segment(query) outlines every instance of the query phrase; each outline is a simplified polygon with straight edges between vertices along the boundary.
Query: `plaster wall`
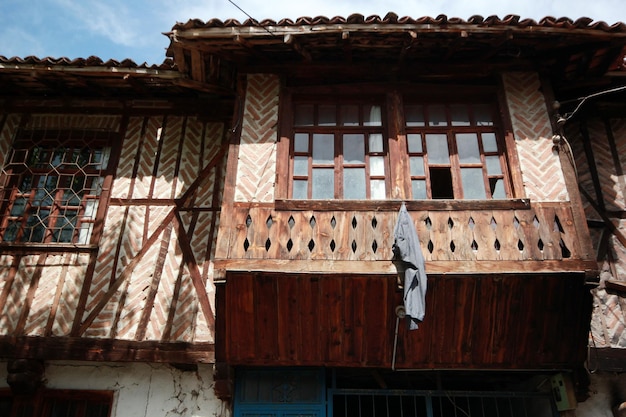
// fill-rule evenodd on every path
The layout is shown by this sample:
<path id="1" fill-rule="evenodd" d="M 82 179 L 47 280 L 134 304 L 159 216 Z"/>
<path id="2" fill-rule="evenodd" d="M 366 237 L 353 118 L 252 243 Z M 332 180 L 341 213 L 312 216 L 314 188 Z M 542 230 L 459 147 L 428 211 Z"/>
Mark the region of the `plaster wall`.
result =
<path id="1" fill-rule="evenodd" d="M 212 365 L 198 365 L 197 371 L 181 371 L 170 366 L 161 364 L 135 363 L 46 362 L 45 377 L 45 387 L 49 389 L 84 390 L 107 390 L 114 391 L 114 401 L 111 417 L 230 417 L 229 406 L 214 396 L 213 386 L 214 382 Z M 0 361 L 0 388 L 7 388 L 7 364 Z"/>

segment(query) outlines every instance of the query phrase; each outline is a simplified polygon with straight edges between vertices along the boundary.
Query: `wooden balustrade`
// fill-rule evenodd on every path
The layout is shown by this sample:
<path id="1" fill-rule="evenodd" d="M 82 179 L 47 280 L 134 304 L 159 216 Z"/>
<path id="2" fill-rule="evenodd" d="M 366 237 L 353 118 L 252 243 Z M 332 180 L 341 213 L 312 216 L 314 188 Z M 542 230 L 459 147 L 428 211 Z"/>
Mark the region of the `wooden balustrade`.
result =
<path id="1" fill-rule="evenodd" d="M 385 210 L 381 211 L 321 209 L 315 210 L 288 210 L 265 206 L 247 207 L 235 206 L 230 216 L 230 229 L 226 235 L 229 241 L 223 245 L 228 253 L 218 253 L 217 259 L 239 260 L 344 261 L 390 261 L 392 257 L 393 234 L 398 211 Z M 510 209 L 438 210 L 410 211 L 421 243 L 422 252 L 427 262 L 448 261 L 486 261 L 494 265 L 502 261 L 593 261 L 584 259 L 569 204 L 543 203 L 526 208 Z"/>

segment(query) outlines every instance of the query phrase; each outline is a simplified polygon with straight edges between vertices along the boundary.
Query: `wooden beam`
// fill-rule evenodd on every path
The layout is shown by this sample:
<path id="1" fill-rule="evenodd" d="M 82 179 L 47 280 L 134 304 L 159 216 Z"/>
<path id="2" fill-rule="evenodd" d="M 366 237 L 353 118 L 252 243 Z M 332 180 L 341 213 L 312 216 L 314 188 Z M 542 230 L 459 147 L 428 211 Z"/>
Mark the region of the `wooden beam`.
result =
<path id="1" fill-rule="evenodd" d="M 369 200 L 297 200 L 277 199 L 275 202 L 275 209 L 289 211 L 306 211 L 310 210 L 321 211 L 394 211 L 399 210 L 403 200 L 379 200 L 375 201 Z M 404 201 L 409 211 L 424 211 L 477 210 L 525 210 L 531 208 L 530 199 L 486 200 L 451 200 L 416 200 Z"/>
<path id="2" fill-rule="evenodd" d="M 283 40 L 285 44 L 289 45 L 305 59 L 305 61 L 310 62 L 312 61 L 312 57 L 309 51 L 301 45 L 294 35 L 288 34 L 284 36 Z"/>
<path id="3" fill-rule="evenodd" d="M 172 209 L 146 241 L 140 250 L 126 266 L 119 276 L 117 278 L 111 285 L 105 294 L 101 297 L 99 302 L 93 309 L 85 320 L 82 322 L 78 331 L 78 335 L 82 335 L 86 331 L 103 309 L 120 287 L 132 273 L 141 260 L 175 216 L 175 209 Z M 79 316 L 76 320 L 80 320 Z"/>
<path id="4" fill-rule="evenodd" d="M 184 228 L 183 223 L 177 210 L 173 220 L 177 223 L 177 232 L 178 240 L 183 256 L 183 262 L 186 263 L 192 282 L 197 294 L 199 304 L 208 326 L 212 334 L 214 334 L 215 326 L 215 319 L 206 290 L 206 285 L 198 268 L 198 265 L 193 253 L 189 239 Z"/>
<path id="5" fill-rule="evenodd" d="M 214 264 L 214 270 L 256 272 L 274 272 L 297 273 L 384 275 L 396 275 L 398 270 L 391 260 L 383 261 L 350 261 L 316 260 L 268 259 L 215 259 Z M 572 260 L 501 261 L 495 261 L 425 261 L 426 273 L 438 275 L 471 274 L 549 274 L 572 273 L 596 276 L 598 267 L 596 261 Z"/>
<path id="6" fill-rule="evenodd" d="M 1 336 L 0 341 L 0 357 L 48 360 L 68 360 L 112 362 L 195 363 L 205 363 L 210 364 L 215 362 L 213 343 L 203 342 L 190 343 L 182 342 L 166 343 L 154 341 L 133 341 L 109 339 L 69 337 L 19 337 Z"/>

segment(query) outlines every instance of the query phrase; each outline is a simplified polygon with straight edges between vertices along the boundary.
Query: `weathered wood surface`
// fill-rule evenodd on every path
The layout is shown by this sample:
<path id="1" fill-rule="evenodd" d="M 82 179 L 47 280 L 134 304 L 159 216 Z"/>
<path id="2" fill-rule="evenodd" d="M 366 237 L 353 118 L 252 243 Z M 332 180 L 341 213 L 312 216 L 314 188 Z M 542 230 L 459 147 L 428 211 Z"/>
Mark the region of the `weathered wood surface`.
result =
<path id="1" fill-rule="evenodd" d="M 577 366 L 585 360 L 588 323 L 591 306 L 591 296 L 584 288 L 584 276 L 557 274 L 445 276 L 429 274 L 425 318 L 416 331 L 408 331 L 405 321 L 400 321 L 395 366 L 399 369 L 416 368 L 533 369 Z M 216 359 L 230 364 L 312 366 L 366 366 L 391 368 L 396 320 L 395 307 L 402 304 L 402 292 L 397 288 L 395 276 L 381 277 L 353 274 L 275 274 L 238 272 L 229 274 L 227 283 L 223 288 L 225 330 L 218 343 L 224 343 L 224 349 Z"/>
<path id="2" fill-rule="evenodd" d="M 568 269 L 567 264 L 593 266 L 593 260 L 582 254 L 570 206 L 566 204 L 548 203 L 533 203 L 531 207 L 519 209 L 416 210 L 410 211 L 420 240 L 422 252 L 427 262 L 470 261 L 501 261 L 504 269 L 511 272 L 527 270 L 523 262 L 562 261 L 562 268 Z M 393 231 L 398 212 L 389 207 L 385 210 L 341 210 L 337 209 L 297 210 L 277 209 L 268 205 L 241 205 L 234 206 L 231 215 L 232 227 L 226 232 L 216 255 L 219 264 L 226 269 L 238 260 L 251 260 L 336 261 L 390 261 L 392 257 Z M 471 272 L 471 265 L 463 271 Z"/>

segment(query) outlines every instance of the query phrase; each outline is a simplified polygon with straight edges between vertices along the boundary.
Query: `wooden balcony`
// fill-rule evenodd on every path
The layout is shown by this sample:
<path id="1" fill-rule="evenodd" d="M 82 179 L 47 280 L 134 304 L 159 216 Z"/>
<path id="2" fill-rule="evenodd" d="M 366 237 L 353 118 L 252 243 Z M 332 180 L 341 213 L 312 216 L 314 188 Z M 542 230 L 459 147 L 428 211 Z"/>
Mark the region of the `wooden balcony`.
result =
<path id="1" fill-rule="evenodd" d="M 295 204 L 280 201 L 275 205 L 235 205 L 231 213 L 222 215 L 222 226 L 216 252 L 216 270 L 247 270 L 297 272 L 339 272 L 367 274 L 395 273 L 397 268 L 391 263 L 394 228 L 400 203 L 396 201 L 375 207 L 353 204 L 347 209 L 336 204 L 315 204 L 315 208 L 310 202 Z M 577 230 L 571 206 L 566 203 L 534 203 L 530 205 L 527 201 L 517 200 L 518 204 L 484 204 L 466 201 L 439 204 L 414 202 L 407 206 L 415 223 L 428 273 L 474 273 L 497 272 L 509 273 L 556 272 L 586 272 L 591 275 L 598 268 L 593 258 L 580 243 L 586 232 Z"/>

